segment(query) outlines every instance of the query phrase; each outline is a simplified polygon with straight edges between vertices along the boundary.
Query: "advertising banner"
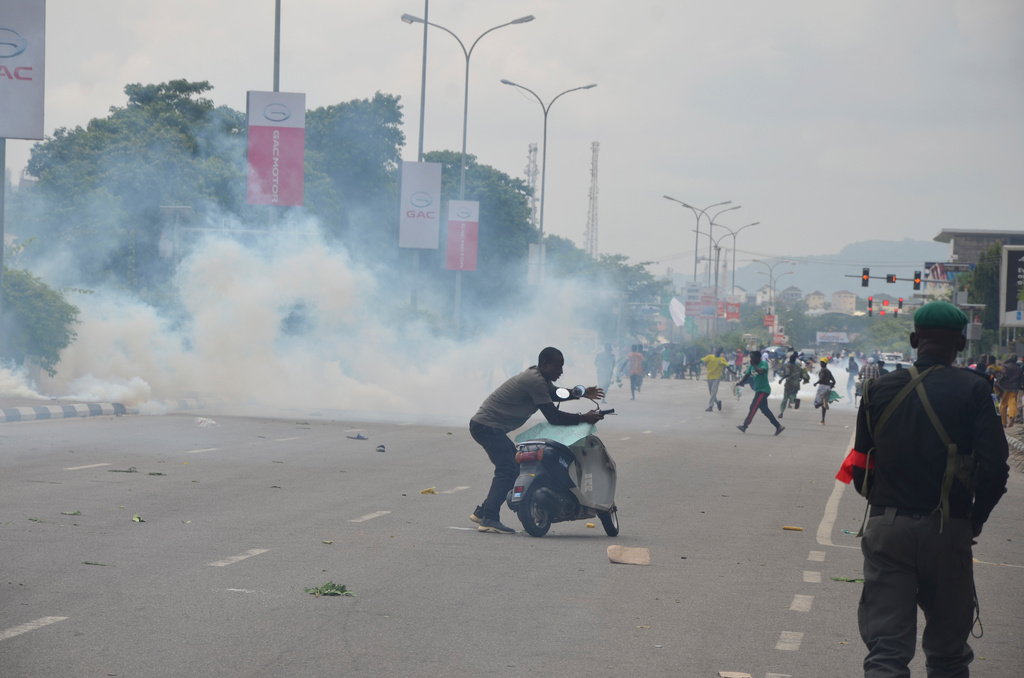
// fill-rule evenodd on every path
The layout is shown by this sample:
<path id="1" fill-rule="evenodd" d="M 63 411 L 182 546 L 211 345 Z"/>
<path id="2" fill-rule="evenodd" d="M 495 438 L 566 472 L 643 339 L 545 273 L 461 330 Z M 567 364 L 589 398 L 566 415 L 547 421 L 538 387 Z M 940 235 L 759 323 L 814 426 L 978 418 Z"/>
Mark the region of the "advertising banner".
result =
<path id="1" fill-rule="evenodd" d="M 1018 301 L 1018 296 L 1024 286 L 1024 246 L 1003 246 L 1002 251 L 999 298 L 1000 302 L 1000 327 L 1024 327 L 1024 314 Z"/>
<path id="2" fill-rule="evenodd" d="M 835 343 L 849 343 L 848 334 L 845 332 L 816 332 L 816 344 Z"/>
<path id="3" fill-rule="evenodd" d="M 700 303 L 700 317 L 705 318 L 715 318 L 716 302 L 713 292 L 709 292 L 708 290 L 703 290 L 701 294 Z"/>
<path id="4" fill-rule="evenodd" d="M 740 321 L 740 301 L 737 299 L 733 299 L 729 298 L 726 303 L 726 314 L 725 316 L 727 321 Z"/>
<path id="5" fill-rule="evenodd" d="M 479 221 L 479 201 L 467 201 L 451 200 L 448 205 L 446 264 L 447 270 L 476 271 Z"/>
<path id="6" fill-rule="evenodd" d="M 0 4 L 0 138 L 39 140 L 44 139 L 44 75 L 45 53 L 45 0 L 3 0 Z"/>
<path id="7" fill-rule="evenodd" d="M 685 312 L 687 317 L 694 318 L 700 316 L 701 308 L 701 288 L 700 283 L 692 282 L 686 284 L 685 297 Z"/>
<path id="8" fill-rule="evenodd" d="M 247 97 L 248 139 L 248 204 L 291 206 L 301 206 L 303 201 L 305 124 L 305 94 L 298 93 L 268 92 L 248 91 Z"/>
<path id="9" fill-rule="evenodd" d="M 768 327 L 773 326 L 775 321 L 775 316 L 773 315 L 765 314 L 763 321 L 763 326 Z"/>
<path id="10" fill-rule="evenodd" d="M 399 247 L 418 249 L 438 249 L 440 240 L 440 220 L 442 167 L 440 163 L 427 163 L 403 161 L 401 166 L 400 187 Z"/>

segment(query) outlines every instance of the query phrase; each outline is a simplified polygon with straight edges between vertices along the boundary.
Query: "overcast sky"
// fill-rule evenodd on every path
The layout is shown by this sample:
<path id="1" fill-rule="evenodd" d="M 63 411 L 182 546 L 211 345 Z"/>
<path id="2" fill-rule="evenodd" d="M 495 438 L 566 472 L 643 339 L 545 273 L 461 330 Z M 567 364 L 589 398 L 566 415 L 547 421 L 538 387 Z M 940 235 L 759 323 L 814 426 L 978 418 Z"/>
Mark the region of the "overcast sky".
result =
<path id="1" fill-rule="evenodd" d="M 850 242 L 877 238 L 930 240 L 943 229 L 1024 230 L 1024 3 L 1018 0 L 738 1 L 633 0 L 430 0 L 429 19 L 455 32 L 468 47 L 484 30 L 531 13 L 536 20 L 491 32 L 477 44 L 470 63 L 468 153 L 513 176 L 523 177 L 529 143 L 542 141 L 541 105 L 498 80 L 511 79 L 536 91 L 546 101 L 567 89 L 597 82 L 598 88 L 566 94 L 549 112 L 545 231 L 582 243 L 587 216 L 592 142 L 599 141 L 599 249 L 693 273 L 695 215 L 662 197 L 666 194 L 700 207 L 727 200 L 743 208 L 720 215 L 718 222 L 733 229 L 759 221 L 738 236 L 739 264 L 756 256 L 833 254 Z M 180 78 L 211 81 L 214 102 L 244 111 L 246 90 L 272 90 L 274 0 L 47 0 L 46 131 L 82 125 L 123 103 L 126 83 L 158 83 Z M 423 28 L 400 21 L 402 13 L 423 16 L 424 0 L 282 0 L 281 91 L 305 92 L 309 109 L 372 96 L 377 91 L 400 95 L 404 105 L 407 160 L 416 160 Z M 428 49 L 425 150 L 461 149 L 464 58 L 456 41 L 443 31 L 431 29 Z M 8 165 L 17 175 L 24 166 L 32 142 L 9 140 Z"/>

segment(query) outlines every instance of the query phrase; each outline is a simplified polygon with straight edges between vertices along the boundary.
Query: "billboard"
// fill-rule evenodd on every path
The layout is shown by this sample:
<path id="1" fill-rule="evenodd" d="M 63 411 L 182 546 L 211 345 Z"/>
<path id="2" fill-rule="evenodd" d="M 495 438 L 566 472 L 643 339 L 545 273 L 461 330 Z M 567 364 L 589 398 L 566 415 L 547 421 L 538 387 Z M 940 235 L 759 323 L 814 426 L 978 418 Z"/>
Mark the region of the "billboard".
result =
<path id="1" fill-rule="evenodd" d="M 419 249 L 439 249 L 440 225 L 441 164 L 403 161 L 401 166 L 400 189 L 399 247 Z"/>
<path id="2" fill-rule="evenodd" d="M 448 204 L 448 217 L 446 259 L 446 266 L 447 270 L 470 271 L 476 271 L 478 242 L 479 220 L 479 201 L 469 201 L 451 200 Z"/>
<path id="3" fill-rule="evenodd" d="M 247 97 L 248 141 L 248 184 L 247 195 L 249 204 L 292 206 L 301 206 L 303 202 L 305 124 L 305 94 L 298 93 L 268 92 L 248 91 Z"/>
<path id="4" fill-rule="evenodd" d="M 1024 327 L 1024 304 L 1018 303 L 1018 297 L 1024 287 L 1024 246 L 1003 246 L 1002 251 L 1002 256 L 1000 272 L 999 309 L 1000 327 Z"/>
<path id="5" fill-rule="evenodd" d="M 44 75 L 45 53 L 45 0 L 3 0 L 0 4 L 0 138 L 40 140 L 44 138 Z"/>

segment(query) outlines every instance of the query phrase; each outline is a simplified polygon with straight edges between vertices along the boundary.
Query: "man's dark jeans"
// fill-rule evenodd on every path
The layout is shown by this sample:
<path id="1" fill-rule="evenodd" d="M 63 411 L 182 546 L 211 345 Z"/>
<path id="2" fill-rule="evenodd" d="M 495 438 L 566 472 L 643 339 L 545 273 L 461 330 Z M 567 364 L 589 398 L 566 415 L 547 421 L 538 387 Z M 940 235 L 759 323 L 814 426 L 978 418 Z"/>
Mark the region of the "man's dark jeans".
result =
<path id="1" fill-rule="evenodd" d="M 519 472 L 518 465 L 515 461 L 516 448 L 513 442 L 503 431 L 471 421 L 469 427 L 471 435 L 485 450 L 495 468 L 494 476 L 488 494 L 482 505 L 482 518 L 498 520 L 501 506 L 513 486 Z"/>

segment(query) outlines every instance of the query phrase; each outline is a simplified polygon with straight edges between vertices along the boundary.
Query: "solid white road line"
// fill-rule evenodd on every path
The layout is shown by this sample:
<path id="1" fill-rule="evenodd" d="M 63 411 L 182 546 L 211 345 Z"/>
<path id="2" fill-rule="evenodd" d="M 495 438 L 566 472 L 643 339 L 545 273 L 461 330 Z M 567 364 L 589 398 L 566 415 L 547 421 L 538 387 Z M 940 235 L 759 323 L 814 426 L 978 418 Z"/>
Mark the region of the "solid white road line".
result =
<path id="1" fill-rule="evenodd" d="M 371 513 L 348 521 L 356 523 L 363 522 L 379 517 L 386 515 L 391 513 L 391 511 L 376 511 L 378 512 Z"/>
<path id="2" fill-rule="evenodd" d="M 273 441 L 278 442 L 283 442 L 295 440 L 303 438 L 300 436 L 294 436 L 296 437 L 291 437 L 276 439 Z"/>
<path id="3" fill-rule="evenodd" d="M 810 612 L 813 602 L 814 596 L 796 594 L 789 608 L 790 611 L 806 612 Z"/>
<path id="4" fill-rule="evenodd" d="M 0 641 L 6 640 L 12 638 L 30 631 L 38 629 L 54 623 L 68 619 L 67 617 L 53 616 L 45 617 L 17 626 L 8 629 L 0 632 Z"/>
<path id="5" fill-rule="evenodd" d="M 439 494 L 453 494 L 462 490 L 469 489 L 469 486 L 458 486 L 451 489 L 437 492 Z"/>
<path id="6" fill-rule="evenodd" d="M 821 573 L 820 571 L 803 571 L 803 581 L 806 583 L 822 583 Z"/>
<path id="7" fill-rule="evenodd" d="M 206 448 L 194 450 L 186 450 L 186 454 L 193 454 L 205 452 L 215 451 L 220 448 L 213 447 L 211 448 Z"/>
<path id="8" fill-rule="evenodd" d="M 209 563 L 208 566 L 224 567 L 257 555 L 268 552 L 269 549 L 252 549 L 244 553 L 215 562 Z"/>
<path id="9" fill-rule="evenodd" d="M 95 464 L 87 465 L 75 467 L 67 467 L 62 470 L 72 471 L 81 470 L 106 466 L 111 465 L 110 463 L 99 463 Z"/>
<path id="10" fill-rule="evenodd" d="M 799 632 L 783 631 L 776 646 L 776 650 L 795 651 L 799 650 L 804 634 L 803 632 Z"/>
<path id="11" fill-rule="evenodd" d="M 834 545 L 831 539 L 832 532 L 838 512 L 839 502 L 847 485 L 836 479 L 833 490 L 826 504 L 822 519 L 817 529 L 816 538 L 818 544 L 826 546 L 837 546 L 841 548 L 859 549 L 859 546 Z M 856 433 L 852 433 L 846 449 L 852 449 Z M 846 454 L 844 451 L 844 459 Z"/>
<path id="12" fill-rule="evenodd" d="M 826 554 L 826 551 L 809 551 L 808 561 L 824 562 Z"/>

